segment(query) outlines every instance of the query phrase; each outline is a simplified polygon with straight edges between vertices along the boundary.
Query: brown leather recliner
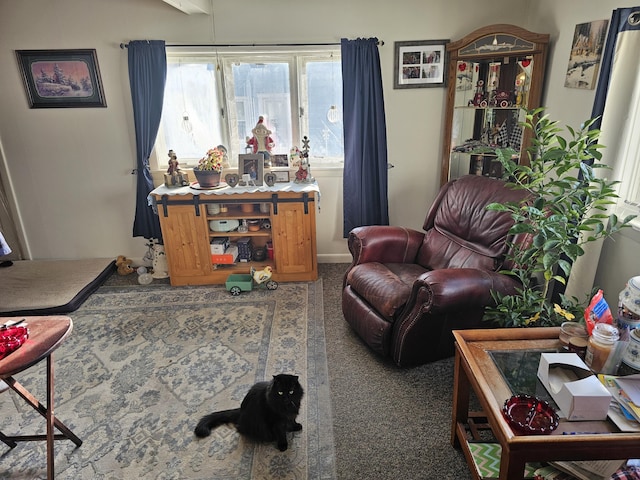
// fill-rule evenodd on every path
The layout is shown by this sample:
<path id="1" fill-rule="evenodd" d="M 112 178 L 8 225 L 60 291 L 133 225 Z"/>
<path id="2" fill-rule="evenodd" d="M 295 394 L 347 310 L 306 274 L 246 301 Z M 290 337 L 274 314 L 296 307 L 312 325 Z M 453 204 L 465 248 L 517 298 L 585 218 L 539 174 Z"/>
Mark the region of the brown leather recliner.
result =
<path id="1" fill-rule="evenodd" d="M 370 348 L 385 357 L 389 357 L 399 366 L 419 365 L 453 355 L 454 349 L 452 330 L 491 327 L 482 320 L 485 306 L 493 304 L 491 290 L 512 294 L 519 283 L 514 277 L 498 273 L 501 269 L 509 267 L 505 259 L 508 239 L 517 244 L 530 241 L 528 235 L 509 239 L 508 232 L 513 223 L 510 213 L 490 211 L 485 208 L 491 202 L 519 201 L 525 197 L 525 192 L 509 188 L 501 181 L 479 176 L 469 175 L 449 182 L 442 187 L 427 215 L 423 226 L 424 232 L 396 226 L 367 226 L 354 228 L 349 235 L 348 244 L 353 260 L 343 280 L 342 308 L 345 319 Z"/>

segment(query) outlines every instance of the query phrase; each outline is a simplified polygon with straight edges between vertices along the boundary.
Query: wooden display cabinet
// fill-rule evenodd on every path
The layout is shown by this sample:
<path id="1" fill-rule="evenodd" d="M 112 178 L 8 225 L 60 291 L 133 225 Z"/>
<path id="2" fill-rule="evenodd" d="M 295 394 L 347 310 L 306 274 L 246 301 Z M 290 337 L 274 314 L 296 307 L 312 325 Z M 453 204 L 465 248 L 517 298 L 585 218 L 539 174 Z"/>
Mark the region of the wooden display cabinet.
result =
<path id="1" fill-rule="evenodd" d="M 441 175 L 441 184 L 467 174 L 500 177 L 503 171 L 493 152 L 495 148 L 510 147 L 516 150 L 520 162 L 528 162 L 526 150 L 531 142 L 531 131 L 521 128 L 520 123 L 525 121 L 525 112 L 540 106 L 549 35 L 534 33 L 513 25 L 499 24 L 478 29 L 459 40 L 447 45 L 448 59 L 447 94 Z"/>
<path id="2" fill-rule="evenodd" d="M 170 277 L 171 285 L 223 284 L 231 273 L 249 273 L 251 267 L 259 270 L 270 264 L 273 269 L 272 279 L 278 282 L 297 281 L 313 281 L 317 279 L 317 261 L 315 203 L 315 192 L 276 191 L 207 195 L 170 191 L 162 186 L 150 193 L 156 201 Z M 213 264 L 210 243 L 215 237 L 229 237 L 231 244 L 240 238 L 249 237 L 253 245 L 263 248 L 271 241 L 273 248 L 273 258 L 267 258 L 263 261 L 236 262 L 232 264 Z M 258 220 L 262 225 L 257 231 L 215 231 L 209 224 L 213 221 L 232 222 L 242 224 L 243 220 Z M 216 213 L 211 213 L 210 205 L 217 205 Z"/>

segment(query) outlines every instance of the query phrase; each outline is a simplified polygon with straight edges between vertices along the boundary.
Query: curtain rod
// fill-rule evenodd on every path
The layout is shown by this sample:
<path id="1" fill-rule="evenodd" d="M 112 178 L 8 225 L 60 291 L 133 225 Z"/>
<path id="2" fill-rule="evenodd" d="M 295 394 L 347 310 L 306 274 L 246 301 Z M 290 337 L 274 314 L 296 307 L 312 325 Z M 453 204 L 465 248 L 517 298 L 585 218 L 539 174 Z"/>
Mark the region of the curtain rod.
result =
<path id="1" fill-rule="evenodd" d="M 222 48 L 229 47 L 284 47 L 327 46 L 339 46 L 342 44 L 333 42 L 334 43 L 286 43 L 264 44 L 191 44 L 170 44 L 165 46 L 170 47 L 182 47 L 186 48 L 203 47 L 218 47 Z M 120 43 L 120 48 L 124 49 L 128 47 L 128 43 Z M 380 40 L 376 43 L 379 47 L 384 45 L 384 41 Z"/>

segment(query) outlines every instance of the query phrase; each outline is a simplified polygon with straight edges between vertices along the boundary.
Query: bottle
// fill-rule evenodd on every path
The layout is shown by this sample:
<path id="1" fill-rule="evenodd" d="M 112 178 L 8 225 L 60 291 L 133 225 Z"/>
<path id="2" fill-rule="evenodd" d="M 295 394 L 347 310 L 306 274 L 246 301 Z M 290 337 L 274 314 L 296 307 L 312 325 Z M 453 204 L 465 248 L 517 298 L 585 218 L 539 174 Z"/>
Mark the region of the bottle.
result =
<path id="1" fill-rule="evenodd" d="M 588 342 L 585 357 L 585 363 L 596 373 L 604 373 L 603 369 L 612 350 L 619 338 L 619 332 L 615 326 L 604 323 L 597 323 L 594 328 Z"/>
<path id="2" fill-rule="evenodd" d="M 620 330 L 625 329 L 633 330 L 640 327 L 640 276 L 630 278 L 625 287 L 625 289 L 620 292 L 619 297 L 618 308 L 617 325 Z"/>

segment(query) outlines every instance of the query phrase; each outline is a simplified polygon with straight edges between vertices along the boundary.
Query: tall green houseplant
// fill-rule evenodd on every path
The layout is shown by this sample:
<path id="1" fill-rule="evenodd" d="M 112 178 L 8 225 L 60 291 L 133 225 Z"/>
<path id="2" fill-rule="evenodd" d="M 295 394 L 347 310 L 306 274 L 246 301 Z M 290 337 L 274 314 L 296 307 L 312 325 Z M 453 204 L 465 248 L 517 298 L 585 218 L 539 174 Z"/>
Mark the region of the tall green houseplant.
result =
<path id="1" fill-rule="evenodd" d="M 615 215 L 607 213 L 608 207 L 614 203 L 617 196 L 614 187 L 619 182 L 609 181 L 596 175 L 598 169 L 608 168 L 601 162 L 603 145 L 598 143 L 599 130 L 590 128 L 596 119 L 589 120 L 576 130 L 568 126 L 562 129 L 544 113 L 543 108 L 527 112 L 523 127 L 532 130 L 532 144 L 528 151 L 529 165 L 518 164 L 514 160 L 518 153 L 511 149 L 498 149 L 496 154 L 504 169 L 504 179 L 512 188 L 528 190 L 531 199 L 525 203 L 493 203 L 487 207 L 492 210 L 510 212 L 515 221 L 511 234 L 529 234 L 532 242 L 520 248 L 516 247 L 508 258 L 514 267 L 502 272 L 518 278 L 522 285 L 516 295 L 493 294 L 497 306 L 487 308 L 484 319 L 502 326 L 509 327 L 558 325 L 564 321 L 582 316 L 589 299 L 568 298 L 561 294 L 559 303 L 550 302 L 550 290 L 554 281 L 565 284 L 575 260 L 584 254 L 583 246 L 587 243 L 609 237 L 628 225 L 633 216 L 621 220 Z"/>

